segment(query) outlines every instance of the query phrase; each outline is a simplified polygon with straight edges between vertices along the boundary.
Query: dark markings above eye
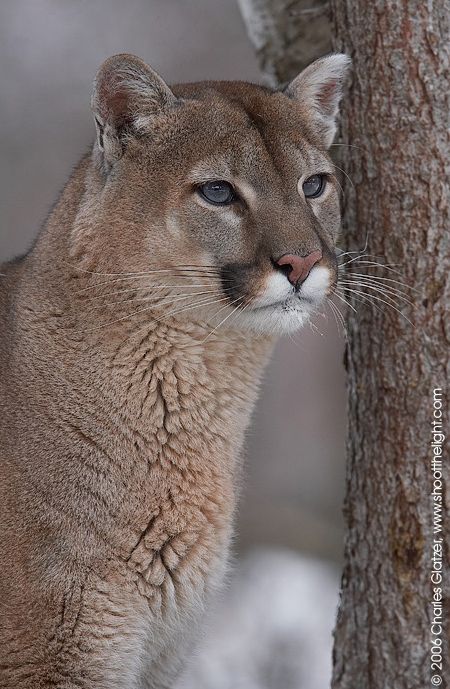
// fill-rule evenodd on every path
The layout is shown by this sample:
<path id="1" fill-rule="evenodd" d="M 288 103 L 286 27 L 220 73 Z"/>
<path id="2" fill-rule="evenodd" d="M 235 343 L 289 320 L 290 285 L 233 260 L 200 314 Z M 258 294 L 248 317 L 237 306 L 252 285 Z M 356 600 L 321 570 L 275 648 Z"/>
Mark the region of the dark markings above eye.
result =
<path id="1" fill-rule="evenodd" d="M 316 198 L 320 196 L 323 192 L 325 188 L 326 184 L 326 179 L 325 175 L 321 174 L 317 174 L 308 178 L 303 182 L 302 187 L 303 192 L 306 198 Z"/>
<path id="2" fill-rule="evenodd" d="M 237 197 L 237 195 L 233 187 L 229 182 L 222 180 L 212 180 L 214 181 L 209 181 L 196 188 L 201 197 L 212 205 L 224 206 L 229 205 L 235 201 Z"/>

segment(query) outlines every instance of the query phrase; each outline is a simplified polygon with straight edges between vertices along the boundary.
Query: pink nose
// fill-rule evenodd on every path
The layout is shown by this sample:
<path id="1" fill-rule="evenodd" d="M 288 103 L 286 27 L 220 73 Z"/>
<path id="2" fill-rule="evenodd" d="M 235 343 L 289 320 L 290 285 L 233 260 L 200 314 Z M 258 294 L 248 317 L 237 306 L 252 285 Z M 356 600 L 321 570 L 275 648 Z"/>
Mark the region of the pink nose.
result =
<path id="1" fill-rule="evenodd" d="M 275 262 L 280 266 L 286 266 L 288 270 L 287 275 L 288 279 L 294 286 L 305 281 L 314 265 L 323 258 L 321 250 L 317 250 L 304 257 L 291 254 L 285 254 Z"/>

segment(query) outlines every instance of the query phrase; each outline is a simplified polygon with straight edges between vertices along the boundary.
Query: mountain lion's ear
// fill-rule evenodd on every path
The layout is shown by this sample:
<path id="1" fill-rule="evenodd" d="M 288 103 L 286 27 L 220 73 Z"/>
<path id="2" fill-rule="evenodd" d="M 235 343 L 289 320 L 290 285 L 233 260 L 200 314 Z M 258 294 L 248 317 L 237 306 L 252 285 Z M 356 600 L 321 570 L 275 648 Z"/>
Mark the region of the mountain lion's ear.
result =
<path id="1" fill-rule="evenodd" d="M 176 97 L 161 77 L 141 60 L 133 55 L 120 54 L 107 59 L 100 68 L 95 78 L 91 104 L 96 124 L 98 147 L 110 164 L 122 157 L 126 138 L 139 129 L 139 117 L 153 115 L 164 109 L 169 108 L 176 103 Z"/>
<path id="2" fill-rule="evenodd" d="M 285 92 L 288 96 L 299 101 L 306 109 L 311 118 L 315 130 L 321 139 L 326 149 L 331 145 L 337 129 L 336 120 L 339 109 L 339 104 L 342 93 L 342 84 L 351 64 L 351 58 L 344 54 L 333 54 L 317 60 L 306 68 L 286 87 Z"/>

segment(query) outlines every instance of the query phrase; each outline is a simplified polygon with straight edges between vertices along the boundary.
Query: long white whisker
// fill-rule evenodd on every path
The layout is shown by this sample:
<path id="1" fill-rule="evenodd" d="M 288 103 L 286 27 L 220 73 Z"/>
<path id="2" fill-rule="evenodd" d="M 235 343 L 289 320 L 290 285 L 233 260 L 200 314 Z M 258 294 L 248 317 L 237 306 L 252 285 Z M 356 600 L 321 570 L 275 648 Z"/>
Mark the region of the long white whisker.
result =
<path id="1" fill-rule="evenodd" d="M 211 321 L 214 321 L 221 312 L 226 308 L 233 305 L 235 303 L 241 299 L 243 298 L 241 297 L 239 297 L 234 300 L 230 301 L 219 309 L 214 315 L 211 319 Z"/>
<path id="2" fill-rule="evenodd" d="M 342 314 L 335 303 L 331 299 L 327 299 L 327 304 L 332 312 L 334 316 L 336 323 L 338 334 L 340 331 L 340 326 L 342 329 L 343 338 L 347 339 L 348 335 L 346 327 L 344 318 Z"/>
<path id="3" fill-rule="evenodd" d="M 348 338 L 348 333 L 346 324 L 345 319 L 338 306 L 333 302 L 332 302 L 335 310 L 339 319 L 341 322 L 345 337 Z"/>
<path id="4" fill-rule="evenodd" d="M 215 312 L 211 318 L 211 321 L 214 321 L 217 317 L 223 310 L 231 305 L 230 301 L 222 306 Z"/>
<path id="5" fill-rule="evenodd" d="M 77 294 L 91 290 L 97 288 L 97 287 L 108 286 L 115 284 L 119 282 L 123 282 L 131 280 L 143 279 L 148 277 L 150 277 L 146 275 L 136 276 L 126 276 L 109 281 L 99 282 L 80 289 L 75 292 Z M 193 277 L 202 278 L 207 278 L 212 279 L 213 277 L 217 277 L 217 280 L 221 282 L 229 282 L 230 280 L 226 278 L 220 278 L 219 274 L 218 276 L 211 275 L 189 275 L 185 276 L 181 275 L 173 275 L 179 279 L 184 277 L 188 279 Z"/>
<path id="6" fill-rule="evenodd" d="M 220 326 L 228 320 L 229 317 L 233 315 L 233 313 L 239 309 L 240 305 L 240 303 L 242 303 L 243 297 L 238 297 L 238 298 L 234 300 L 229 304 L 231 305 L 237 302 L 240 302 L 237 305 L 230 314 L 229 314 L 222 320 L 220 322 L 217 326 L 210 331 L 210 332 L 202 342 L 202 344 L 214 334 Z"/>
<path id="7" fill-rule="evenodd" d="M 339 293 L 339 286 L 338 286 L 335 288 L 334 295 L 337 297 L 344 303 L 356 313 L 357 313 L 357 309 L 347 300 Z"/>
<path id="8" fill-rule="evenodd" d="M 217 294 L 216 290 L 205 290 L 207 291 L 196 292 L 192 292 L 181 295 L 161 297 L 161 296 L 154 295 L 145 297 L 125 299 L 121 301 L 111 302 L 104 304 L 98 304 L 90 307 L 94 309 L 101 309 L 106 307 L 117 306 L 124 304 L 153 301 L 158 306 L 169 304 L 194 296 L 201 296 L 209 294 Z"/>
<path id="9" fill-rule="evenodd" d="M 356 261 L 363 262 L 367 259 L 372 258 L 372 259 L 377 258 L 382 258 L 384 257 L 373 254 L 366 253 L 365 249 L 361 252 L 349 252 L 352 253 L 357 253 L 357 255 L 345 262 L 339 264 L 340 268 L 344 266 L 348 265 Z M 384 266 L 390 264 L 382 264 L 376 263 L 376 265 L 380 265 Z"/>
<path id="10" fill-rule="evenodd" d="M 345 290 L 356 289 L 354 290 L 359 291 L 366 296 L 370 297 L 375 296 L 370 292 L 364 292 L 363 289 L 371 289 L 382 294 L 391 302 L 398 305 L 394 298 L 386 291 L 384 291 L 376 287 L 371 287 L 368 285 L 359 285 L 352 282 L 341 281 L 340 283 L 341 287 Z M 410 305 L 415 306 L 411 302 L 404 298 L 403 301 L 408 302 Z M 399 299 L 402 298 L 397 295 L 394 295 Z"/>
<path id="11" fill-rule="evenodd" d="M 164 314 L 164 317 L 160 318 L 153 316 L 152 319 L 157 322 L 164 322 L 171 316 L 182 313 L 186 311 L 204 306 L 209 306 L 229 299 L 226 296 L 221 298 L 213 300 L 202 300 L 199 302 L 192 303 L 189 305 L 185 305 L 183 308 L 168 312 Z M 146 325 L 138 329 L 134 334 L 135 336 L 142 332 L 147 326 Z M 154 307 L 148 307 L 147 309 L 143 309 L 142 311 L 149 310 Z"/>
<path id="12" fill-rule="evenodd" d="M 182 294 L 176 293 L 173 295 L 162 295 L 154 294 L 143 297 L 132 297 L 113 302 L 100 303 L 92 305 L 91 308 L 96 309 L 100 309 L 113 306 L 118 306 L 125 304 L 151 301 L 158 302 L 158 300 L 166 299 L 169 301 L 176 301 L 181 298 L 192 296 L 200 296 L 206 294 L 210 294 L 217 293 L 217 290 L 204 290 L 200 291 L 190 292 Z M 106 296 L 112 296 L 111 294 Z"/>
<path id="13" fill-rule="evenodd" d="M 322 337 L 324 336 L 324 333 L 320 331 L 316 324 L 311 321 L 311 327 L 316 333 Z M 322 314 L 321 314 L 322 316 L 324 315 Z"/>
<path id="14" fill-rule="evenodd" d="M 355 186 L 353 182 L 347 173 L 341 168 L 334 163 L 332 163 L 332 165 L 343 173 L 349 181 L 354 190 L 355 188 Z"/>
<path id="15" fill-rule="evenodd" d="M 358 265 L 367 265 L 382 268 L 392 272 L 396 273 L 401 276 L 402 274 L 391 266 L 396 265 L 401 265 L 399 264 L 383 264 L 373 261 L 364 260 L 359 257 L 355 257 L 355 258 L 348 261 L 338 266 L 339 270 L 342 270 L 343 267 L 358 260 Z"/>
<path id="16" fill-rule="evenodd" d="M 381 286 L 374 284 L 366 282 L 362 282 L 350 280 L 341 280 L 340 284 L 346 287 L 351 286 L 368 289 L 379 292 L 391 298 L 395 297 L 400 300 L 413 306 L 415 304 L 405 296 L 404 293 L 391 287 Z"/>
<path id="17" fill-rule="evenodd" d="M 217 287 L 217 283 L 205 284 L 190 284 L 188 283 L 183 285 L 153 285 L 137 287 L 137 286 L 130 288 L 115 291 L 111 292 L 106 295 L 105 294 L 97 295 L 90 297 L 90 301 L 92 301 L 104 298 L 106 296 L 110 297 L 131 292 L 154 291 L 159 291 L 165 289 L 187 288 L 192 289 L 196 288 Z"/>
<path id="18" fill-rule="evenodd" d="M 87 274 L 106 277 L 131 276 L 143 276 L 152 275 L 158 273 L 172 273 L 178 270 L 191 271 L 209 271 L 213 273 L 220 274 L 220 268 L 211 265 L 209 266 L 181 264 L 173 268 L 159 269 L 154 269 L 147 271 L 136 271 L 138 272 L 127 271 L 107 273 L 92 271 L 78 267 L 66 261 L 62 260 L 62 263 L 77 271 Z"/>
<path id="19" fill-rule="evenodd" d="M 344 198 L 345 195 L 344 190 L 336 175 L 334 178 L 338 185 L 341 193 Z"/>
<path id="20" fill-rule="evenodd" d="M 109 322 L 93 328 L 87 329 L 81 332 L 89 332 L 99 330 L 101 329 L 131 318 L 136 315 L 146 312 L 154 308 L 154 305 L 153 305 L 134 311 L 124 316 Z"/>
<path id="21" fill-rule="evenodd" d="M 331 300 L 327 300 L 326 302 L 326 306 L 328 306 L 334 317 L 334 319 L 336 326 L 338 334 L 339 336 L 340 334 L 340 327 L 337 318 L 336 314 L 333 310 L 331 304 L 332 304 Z"/>
<path id="22" fill-rule="evenodd" d="M 357 254 L 358 256 L 369 255 L 370 257 L 370 254 L 366 254 L 368 244 L 369 230 L 367 230 L 366 234 L 365 243 L 363 249 L 359 250 L 350 250 L 343 252 L 339 254 L 339 258 L 342 258 L 343 256 Z"/>
<path id="23" fill-rule="evenodd" d="M 363 297 L 358 296 L 354 294 L 353 293 L 352 298 L 352 299 L 364 305 L 368 303 L 370 303 L 373 308 L 379 313 L 383 313 L 382 309 L 379 306 L 379 305 L 374 302 L 369 302 L 369 300 L 366 295 Z M 336 296 L 340 296 L 336 293 L 335 292 Z M 341 299 L 343 299 L 342 294 L 341 295 Z M 349 304 L 348 300 L 346 303 Z"/>
<path id="24" fill-rule="evenodd" d="M 355 290 L 351 288 L 347 287 L 345 289 L 349 292 L 365 297 L 369 302 L 372 300 L 377 300 L 392 308 L 407 321 L 411 326 L 415 328 L 414 324 L 395 306 L 391 303 L 385 300 L 378 296 L 371 294 L 369 295 L 359 290 Z"/>
<path id="25" fill-rule="evenodd" d="M 329 147 L 350 147 L 358 149 L 358 150 L 367 151 L 367 149 L 363 147 L 358 146 L 353 144 L 341 143 L 334 143 Z"/>
<path id="26" fill-rule="evenodd" d="M 408 292 L 398 287 L 394 284 L 382 282 L 380 282 L 375 278 L 367 277 L 355 277 L 345 276 L 339 281 L 343 284 L 345 282 L 361 286 L 370 286 L 378 288 L 381 290 L 385 290 L 390 293 L 409 299 L 413 296 Z"/>
<path id="27" fill-rule="evenodd" d="M 196 308 L 202 306 L 206 306 L 223 301 L 228 299 L 228 297 L 222 297 L 222 298 L 197 302 L 190 305 L 185 306 L 180 309 L 166 313 L 163 320 L 166 320 L 167 317 L 187 311 L 193 308 Z"/>
<path id="28" fill-rule="evenodd" d="M 353 277 L 361 279 L 368 279 L 376 281 L 381 281 L 400 285 L 404 288 L 415 292 L 420 295 L 421 291 L 401 281 L 386 277 L 371 274 L 367 274 L 350 272 L 345 272 L 344 276 L 350 279 L 353 279 Z"/>

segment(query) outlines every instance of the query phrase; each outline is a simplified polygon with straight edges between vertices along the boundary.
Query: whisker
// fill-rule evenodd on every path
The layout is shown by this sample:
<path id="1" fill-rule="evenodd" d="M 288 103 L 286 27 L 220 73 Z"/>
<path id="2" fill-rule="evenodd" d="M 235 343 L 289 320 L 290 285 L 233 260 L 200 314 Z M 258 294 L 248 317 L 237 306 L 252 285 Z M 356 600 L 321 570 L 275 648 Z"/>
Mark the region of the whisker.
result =
<path id="1" fill-rule="evenodd" d="M 238 298 L 234 300 L 230 302 L 230 301 L 224 305 L 211 317 L 211 321 L 212 321 L 226 308 L 230 306 L 237 301 L 238 301 L 239 298 Z"/>
<path id="2" fill-rule="evenodd" d="M 99 326 L 81 331 L 84 332 L 90 332 L 99 330 L 110 326 L 123 321 L 132 317 L 148 311 L 155 307 L 152 305 L 147 307 L 134 311 L 122 317 L 113 320 Z M 176 311 L 172 313 L 176 313 Z M 159 319 L 154 319 L 157 320 Z"/>
<path id="3" fill-rule="evenodd" d="M 202 306 L 206 306 L 211 305 L 218 302 L 228 300 L 226 296 L 215 300 L 211 300 L 201 301 L 170 312 L 164 314 L 165 318 L 163 319 L 154 319 L 157 320 L 164 320 L 169 316 L 185 312 L 193 308 L 196 308 Z"/>
<path id="4" fill-rule="evenodd" d="M 379 291 L 380 293 L 390 297 L 391 298 L 394 296 L 403 301 L 414 307 L 414 303 L 406 297 L 404 293 L 394 288 L 387 286 L 379 286 L 379 285 L 367 282 L 362 282 L 350 280 L 341 280 L 340 283 L 345 286 L 352 286 L 370 289 L 374 291 Z"/>
<path id="5" fill-rule="evenodd" d="M 292 343 L 304 354 L 307 349 L 301 339 L 300 340 L 301 334 L 301 330 L 299 331 L 295 331 L 294 333 L 288 332 L 287 335 Z M 311 321 L 308 320 L 308 324 L 311 325 Z"/>
<path id="6" fill-rule="evenodd" d="M 367 255 L 367 251 L 369 238 L 370 231 L 369 228 L 366 232 L 363 249 L 359 250 L 349 250 L 340 254 L 339 258 L 341 258 L 346 255 L 350 255 L 357 254 L 357 255 L 363 257 L 361 256 Z"/>
<path id="7" fill-rule="evenodd" d="M 227 303 L 222 306 L 215 312 L 211 318 L 211 321 L 214 321 L 221 312 L 231 304 L 229 303 L 227 305 Z"/>
<path id="8" fill-rule="evenodd" d="M 368 279 L 360 278 L 347 278 L 349 277 L 340 279 L 340 284 L 346 284 L 362 287 L 377 289 L 409 301 L 411 303 L 410 299 L 414 296 L 395 285 L 389 283 L 379 282 L 375 279 L 367 278 Z"/>
<path id="9" fill-rule="evenodd" d="M 114 302 L 109 302 L 105 304 L 99 304 L 91 306 L 94 309 L 99 309 L 114 306 L 119 306 L 123 304 L 132 303 L 153 301 L 159 306 L 169 303 L 171 303 L 194 296 L 200 296 L 208 294 L 217 294 L 216 290 L 207 290 L 200 292 L 192 292 L 181 295 L 163 297 L 155 295 L 140 298 L 134 297 Z M 161 299 L 163 301 L 157 301 Z"/>
<path id="10" fill-rule="evenodd" d="M 357 301 L 357 303 L 361 303 L 361 304 L 365 305 L 368 303 L 368 299 L 366 298 L 355 295 L 352 295 L 352 299 Z M 378 312 L 382 314 L 383 312 L 379 305 L 373 302 L 370 302 L 372 307 Z M 345 303 L 349 304 L 351 303 L 346 300 L 345 299 Z M 341 297 L 342 301 L 344 298 L 341 293 L 340 299 Z M 339 293 L 338 295 L 335 291 L 335 295 L 339 297 Z"/>
<path id="11" fill-rule="evenodd" d="M 203 306 L 208 306 L 220 302 L 222 302 L 229 299 L 225 296 L 219 299 L 211 300 L 201 300 L 200 302 L 192 303 L 189 305 L 185 305 L 182 309 L 178 309 L 165 313 L 163 318 L 152 317 L 152 320 L 161 323 L 165 322 L 169 317 L 179 313 L 183 313 L 186 311 Z M 136 336 L 149 326 L 145 325 L 132 334 Z M 142 311 L 149 310 L 154 307 L 148 307 L 147 309 L 143 309 Z"/>
<path id="12" fill-rule="evenodd" d="M 330 299 L 328 299 L 327 304 L 332 312 L 334 316 L 336 323 L 338 333 L 340 333 L 340 326 L 342 329 L 342 334 L 345 340 L 349 339 L 346 326 L 344 318 L 342 314 L 336 304 Z"/>
<path id="13" fill-rule="evenodd" d="M 214 328 L 210 332 L 204 339 L 201 344 L 205 343 L 217 330 L 220 326 L 224 323 L 239 309 L 240 305 L 240 303 L 238 303 L 231 313 L 226 316 L 223 320 L 221 320 L 219 324 Z M 231 305 L 237 302 L 241 302 L 242 304 L 243 297 L 238 297 L 238 298 L 234 300 L 229 304 Z"/>
<path id="14" fill-rule="evenodd" d="M 339 265 L 338 268 L 340 271 L 345 266 L 358 260 L 358 265 L 362 265 L 360 264 L 376 267 L 382 268 L 392 272 L 396 273 L 401 276 L 403 274 L 399 271 L 394 269 L 392 266 L 396 265 L 397 266 L 401 264 L 384 264 L 377 262 L 373 261 L 369 261 L 356 257 L 350 260 L 349 261 Z"/>
<path id="15" fill-rule="evenodd" d="M 357 254 L 360 256 L 366 255 L 368 244 L 369 230 L 367 230 L 366 234 L 365 243 L 363 249 L 359 250 L 349 250 L 344 252 L 344 250 L 340 255 L 339 253 L 339 258 L 341 258 L 346 255 L 350 255 Z"/>
<path id="16" fill-rule="evenodd" d="M 354 190 L 355 188 L 355 186 L 353 182 L 349 176 L 344 170 L 334 163 L 332 162 L 331 164 L 337 169 L 341 171 L 349 181 Z"/>
<path id="17" fill-rule="evenodd" d="M 357 311 L 355 307 L 346 299 L 339 293 L 339 286 L 335 287 L 334 295 L 337 297 L 350 308 L 356 313 L 357 313 Z"/>
<path id="18" fill-rule="evenodd" d="M 141 276 L 152 275 L 156 273 L 162 273 L 173 272 L 179 270 L 189 271 L 206 270 L 220 274 L 220 268 L 210 265 L 197 265 L 181 264 L 173 268 L 159 269 L 154 269 L 147 271 L 136 271 L 138 272 L 126 271 L 107 273 L 87 270 L 74 265 L 66 261 L 62 260 L 63 263 L 75 270 L 88 274 L 106 277 L 129 276 Z"/>
<path id="19" fill-rule="evenodd" d="M 102 308 L 102 307 L 118 305 L 133 301 L 144 301 L 148 299 L 155 299 L 164 298 L 163 295 L 159 295 L 156 293 L 162 290 L 167 290 L 170 286 L 161 286 L 159 287 L 151 287 L 147 288 L 143 287 L 139 288 L 132 288 L 95 296 L 89 299 L 89 302 L 93 302 L 100 299 L 114 296 L 131 292 L 153 292 L 153 294 L 142 297 L 134 296 L 129 298 L 125 298 L 115 302 L 110 302 L 93 305 L 92 308 Z M 214 285 L 188 285 L 178 285 L 177 287 L 191 288 L 218 287 Z M 190 292 L 189 294 L 193 296 L 204 293 L 204 292 Z M 174 292 L 174 296 L 181 296 L 188 293 L 182 293 Z M 212 288 L 211 292 L 215 292 L 217 290 Z"/>
<path id="20" fill-rule="evenodd" d="M 345 197 L 345 193 L 343 188 L 337 176 L 334 176 L 334 178 L 336 182 L 339 187 L 342 197 Z"/>
<path id="21" fill-rule="evenodd" d="M 369 289 L 380 292 L 380 294 L 385 294 L 390 299 L 395 302 L 395 300 L 393 297 L 406 302 L 413 306 L 415 305 L 403 295 L 405 294 L 394 288 L 386 286 L 380 286 L 365 282 L 360 282 L 349 280 L 341 280 L 340 283 L 346 290 L 347 286 L 362 289 Z"/>
<path id="22" fill-rule="evenodd" d="M 253 299 L 249 298 L 242 308 L 241 313 L 242 314 L 246 309 L 251 304 L 252 300 Z"/>
<path id="23" fill-rule="evenodd" d="M 369 295 L 359 290 L 355 290 L 346 286 L 345 289 L 349 292 L 362 296 L 367 299 L 367 301 L 377 300 L 392 308 L 394 310 L 406 320 L 411 326 L 415 328 L 415 326 L 407 317 L 403 312 L 391 303 L 387 301 L 376 295 L 372 294 Z M 389 297 L 386 298 L 390 299 Z"/>
<path id="24" fill-rule="evenodd" d="M 108 281 L 100 282 L 90 285 L 79 290 L 75 291 L 75 294 L 79 294 L 87 291 L 92 290 L 98 287 L 107 286 L 130 280 L 143 279 L 150 276 L 145 275 L 140 276 L 127 276 Z M 216 276 L 219 282 L 230 282 L 232 279 L 224 278 L 220 278 L 220 276 L 206 275 L 190 275 L 186 276 L 174 275 L 174 277 L 180 278 L 184 277 L 189 278 L 195 277 L 200 278 L 207 278 L 211 279 Z M 168 285 L 164 287 L 180 287 L 186 285 Z M 149 288 L 153 287 L 160 290 L 161 286 L 155 285 L 156 286 L 150 285 Z M 137 289 L 145 289 L 143 288 L 136 288 Z"/>
<path id="25" fill-rule="evenodd" d="M 238 315 L 242 315 L 247 308 L 247 307 L 251 305 L 252 301 L 251 296 L 245 303 L 243 307 L 240 310 L 240 314 Z"/>
<path id="26" fill-rule="evenodd" d="M 341 312 L 338 306 L 333 302 L 332 302 L 335 310 L 339 319 L 341 322 L 344 334 L 344 335 L 348 340 L 348 332 L 346 322 L 344 316 Z"/>
<path id="27" fill-rule="evenodd" d="M 350 252 L 353 253 L 357 253 L 357 256 L 354 257 L 344 262 L 339 264 L 339 268 L 340 267 L 347 265 L 356 261 L 358 261 L 360 258 L 362 263 L 363 259 L 372 258 L 384 258 L 373 254 L 366 253 L 365 251 L 359 253 L 355 252 Z M 381 264 L 384 265 L 386 264 Z"/>
<path id="28" fill-rule="evenodd" d="M 326 306 L 328 306 L 334 317 L 334 321 L 335 321 L 338 334 L 340 335 L 340 326 L 335 312 L 332 307 L 332 303 L 331 300 L 327 300 L 326 302 Z"/>
<path id="29" fill-rule="evenodd" d="M 347 278 L 352 279 L 354 277 L 365 280 L 368 279 L 375 281 L 381 281 L 400 285 L 406 289 L 416 292 L 417 294 L 421 294 L 421 291 L 401 281 L 390 278 L 384 276 L 380 276 L 371 274 L 366 274 L 350 272 L 343 273 Z"/>
<path id="30" fill-rule="evenodd" d="M 367 149 L 363 147 L 358 146 L 353 144 L 341 143 L 334 143 L 329 147 L 336 147 L 340 146 L 349 147 L 355 148 L 363 151 L 367 151 Z"/>
<path id="31" fill-rule="evenodd" d="M 310 321 L 311 329 L 316 332 L 316 333 L 322 337 L 324 336 L 324 333 L 320 331 L 316 324 L 312 321 Z"/>
<path id="32" fill-rule="evenodd" d="M 367 248 L 369 244 L 369 238 L 370 230 L 367 230 L 363 248 L 362 249 L 358 249 L 354 251 L 343 251 L 337 258 L 339 259 L 350 255 L 357 254 L 358 257 L 369 256 L 373 256 L 373 254 L 367 254 Z M 382 256 L 374 256 L 374 258 L 382 258 Z M 345 262 L 340 265 L 347 265 Z"/>

